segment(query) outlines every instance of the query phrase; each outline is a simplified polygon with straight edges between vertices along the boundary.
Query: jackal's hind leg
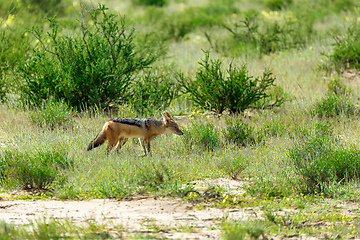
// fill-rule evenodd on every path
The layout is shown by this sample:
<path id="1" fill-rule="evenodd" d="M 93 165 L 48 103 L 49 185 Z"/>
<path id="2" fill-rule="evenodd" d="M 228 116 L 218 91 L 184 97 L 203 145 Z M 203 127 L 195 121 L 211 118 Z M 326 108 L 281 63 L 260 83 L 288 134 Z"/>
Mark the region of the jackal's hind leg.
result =
<path id="1" fill-rule="evenodd" d="M 128 141 L 128 138 L 123 137 L 119 139 L 117 143 L 116 150 L 118 153 L 119 151 L 124 144 Z"/>
<path id="2" fill-rule="evenodd" d="M 116 140 L 110 139 L 112 140 L 108 140 L 108 144 L 106 150 L 107 153 L 109 153 L 113 147 L 117 144 L 117 140 Z"/>

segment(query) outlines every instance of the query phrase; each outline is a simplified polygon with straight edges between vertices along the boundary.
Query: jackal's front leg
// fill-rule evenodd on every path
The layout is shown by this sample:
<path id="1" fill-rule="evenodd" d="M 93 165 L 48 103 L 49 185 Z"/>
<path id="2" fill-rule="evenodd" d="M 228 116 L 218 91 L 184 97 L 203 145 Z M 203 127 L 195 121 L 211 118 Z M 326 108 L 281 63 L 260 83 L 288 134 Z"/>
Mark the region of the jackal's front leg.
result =
<path id="1" fill-rule="evenodd" d="M 139 138 L 139 140 L 140 144 L 143 149 L 144 153 L 144 156 L 147 156 L 147 150 L 145 145 L 145 141 L 144 140 Z"/>

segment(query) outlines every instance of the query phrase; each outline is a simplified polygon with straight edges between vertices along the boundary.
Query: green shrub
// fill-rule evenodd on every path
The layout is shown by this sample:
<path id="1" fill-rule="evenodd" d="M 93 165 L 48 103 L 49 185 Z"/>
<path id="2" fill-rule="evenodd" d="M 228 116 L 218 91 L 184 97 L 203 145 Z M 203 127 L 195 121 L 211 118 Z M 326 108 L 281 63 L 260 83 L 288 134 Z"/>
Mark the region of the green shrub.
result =
<path id="1" fill-rule="evenodd" d="M 168 12 L 163 9 L 158 9 L 150 8 L 145 10 L 145 17 L 147 25 L 152 28 L 157 27 L 158 31 L 162 33 L 165 39 L 175 41 L 181 41 L 191 32 L 193 32 L 199 29 L 208 28 L 221 25 L 223 21 L 223 19 L 234 13 L 238 12 L 233 0 L 221 1 L 209 1 L 209 4 L 205 6 L 188 6 L 183 11 L 177 12 Z"/>
<path id="2" fill-rule="evenodd" d="M 182 16 L 190 16 L 190 20 L 194 27 L 209 27 L 216 26 L 222 24 L 222 20 L 232 14 L 239 13 L 238 9 L 234 5 L 234 0 L 219 0 L 217 1 L 210 1 L 208 5 L 203 7 L 192 7 L 185 10 Z"/>
<path id="3" fill-rule="evenodd" d="M 259 54 L 259 55 L 268 54 L 273 52 L 277 52 L 295 48 L 302 48 L 312 37 L 312 25 L 309 26 L 305 24 L 299 19 L 292 17 L 283 17 L 279 21 L 276 17 L 274 21 L 271 15 L 262 17 L 256 12 L 251 12 L 242 20 L 237 21 L 234 23 L 226 23 L 221 26 L 230 33 L 230 39 L 226 38 L 219 39 L 209 34 L 206 35 L 209 42 L 214 49 L 227 55 L 233 56 L 237 56 L 245 54 L 248 56 Z"/>
<path id="4" fill-rule="evenodd" d="M 64 102 L 53 102 L 52 100 L 48 100 L 43 102 L 43 103 L 40 107 L 30 111 L 28 114 L 30 121 L 34 123 L 40 127 L 48 127 L 52 129 L 59 127 L 66 127 L 67 124 L 71 122 L 71 118 L 73 114 L 72 108 L 67 106 Z"/>
<path id="5" fill-rule="evenodd" d="M 34 48 L 32 57 L 19 66 L 18 71 L 19 76 L 24 82 L 19 84 L 20 93 L 23 101 L 32 105 L 39 106 L 43 100 L 52 97 L 56 103 L 63 100 L 70 106 L 79 109 L 97 106 L 101 109 L 106 109 L 118 104 L 126 103 L 132 96 L 131 86 L 136 83 L 135 76 L 140 70 L 150 66 L 157 59 L 156 55 L 150 53 L 143 49 L 137 49 L 133 42 L 134 38 L 134 30 L 127 30 L 124 18 L 120 19 L 120 25 L 116 16 L 112 14 L 107 14 L 107 9 L 102 4 L 99 7 L 87 12 L 85 6 L 82 18 L 90 17 L 94 25 L 81 20 L 80 25 L 81 34 L 74 34 L 67 36 L 59 34 L 59 25 L 54 18 L 49 18 L 51 30 L 48 34 L 48 41 L 36 28 L 32 31 L 40 43 L 39 47 Z"/>
<path id="6" fill-rule="evenodd" d="M 163 111 L 170 105 L 171 101 L 179 96 L 179 86 L 176 81 L 171 79 L 171 70 L 160 70 L 157 73 L 154 68 L 153 70 L 144 72 L 140 79 L 137 83 L 133 88 L 134 93 L 131 100 L 128 101 L 131 103 L 135 111 L 139 113 L 141 116 L 148 115 L 154 115 L 156 112 Z"/>
<path id="7" fill-rule="evenodd" d="M 256 144 L 259 140 L 255 128 L 245 122 L 243 119 L 239 118 L 232 117 L 228 117 L 227 119 L 226 117 L 226 126 L 224 130 L 223 129 L 223 134 L 226 140 L 229 142 L 237 144 L 239 146 L 246 146 Z"/>
<path id="8" fill-rule="evenodd" d="M 347 95 L 351 94 L 351 91 L 347 88 L 345 84 L 341 82 L 341 79 L 342 78 L 334 76 L 336 77 L 330 77 L 327 84 L 328 90 L 328 92 L 339 96 L 340 95 Z"/>
<path id="9" fill-rule="evenodd" d="M 267 7 L 272 10 L 281 10 L 286 7 L 287 7 L 292 4 L 292 0 L 266 0 L 264 3 L 266 7 Z"/>
<path id="10" fill-rule="evenodd" d="M 239 68 L 230 64 L 227 74 L 222 70 L 222 62 L 219 60 L 210 60 L 208 50 L 205 53 L 205 58 L 201 61 L 194 80 L 183 76 L 183 74 L 179 74 L 178 78 L 181 86 L 182 86 L 184 93 L 189 93 L 192 100 L 203 109 L 213 111 L 217 113 L 221 113 L 225 111 L 230 111 L 230 113 L 241 113 L 245 110 L 251 108 L 258 108 L 255 104 L 261 100 L 271 97 L 268 92 L 274 85 L 275 79 L 270 71 L 266 69 L 261 77 L 254 77 L 249 75 L 245 65 L 243 65 Z M 284 102 L 284 98 L 281 96 L 276 98 L 274 102 L 268 102 L 267 106 L 262 105 L 262 108 L 271 108 L 279 106 Z"/>
<path id="11" fill-rule="evenodd" d="M 50 146 L 46 147 L 42 146 L 34 149 L 23 151 L 15 148 L 10 150 L 4 150 L 1 154 L 1 160 L 4 164 L 4 172 L 7 179 L 4 180 L 10 182 L 15 181 L 15 184 L 23 188 L 33 189 L 32 188 L 42 189 L 51 187 L 51 184 L 58 182 L 60 184 L 66 180 L 66 171 L 74 167 L 74 161 L 68 154 L 66 149 L 60 146 Z"/>
<path id="12" fill-rule="evenodd" d="M 221 142 L 221 137 L 220 132 L 212 123 L 206 122 L 208 123 L 203 123 L 199 121 L 193 121 L 189 129 L 184 129 L 184 134 L 182 140 L 186 150 L 190 151 L 195 148 L 199 148 L 204 150 L 211 151 L 217 148 L 221 147 L 222 143 Z"/>
<path id="13" fill-rule="evenodd" d="M 321 66 L 329 71 L 333 69 L 339 71 L 345 69 L 353 68 L 360 69 L 360 21 L 355 20 L 351 26 L 347 28 L 344 35 L 340 37 L 335 37 L 335 42 L 332 50 L 330 53 L 322 52 L 322 55 L 325 56 L 325 62 Z"/>
<path id="14" fill-rule="evenodd" d="M 331 183 L 354 180 L 359 180 L 360 176 L 359 172 L 360 168 L 360 151 L 352 148 L 346 149 L 333 134 L 333 129 L 329 124 L 323 123 L 316 123 L 314 127 L 303 132 L 302 140 L 297 141 L 294 146 L 289 151 L 289 157 L 293 163 L 297 174 L 298 174 L 303 178 L 303 182 L 307 190 L 311 193 L 321 192 L 324 187 Z"/>
<path id="15" fill-rule="evenodd" d="M 166 5 L 167 3 L 168 5 L 168 1 L 166 0 L 132 0 L 132 2 L 134 5 L 138 5 L 153 6 L 161 7 Z"/>
<path id="16" fill-rule="evenodd" d="M 313 115 L 316 115 L 320 117 L 335 117 L 340 115 L 344 115 L 348 117 L 357 114 L 358 110 L 353 101 L 351 98 L 345 95 L 337 95 L 330 93 L 328 93 L 322 98 L 314 104 L 310 111 Z"/>

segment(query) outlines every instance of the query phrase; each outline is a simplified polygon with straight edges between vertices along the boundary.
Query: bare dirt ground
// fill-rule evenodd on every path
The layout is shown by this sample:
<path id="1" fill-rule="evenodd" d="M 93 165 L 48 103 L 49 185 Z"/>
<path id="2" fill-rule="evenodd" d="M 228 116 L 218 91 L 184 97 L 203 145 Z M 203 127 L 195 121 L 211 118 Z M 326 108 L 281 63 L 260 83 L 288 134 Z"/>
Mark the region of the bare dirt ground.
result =
<path id="1" fill-rule="evenodd" d="M 8 223 L 21 224 L 25 224 L 43 217 L 59 219 L 68 219 L 72 222 L 78 224 L 84 223 L 90 219 L 94 220 L 98 223 L 106 223 L 113 225 L 122 225 L 124 229 L 124 237 L 139 233 L 151 233 L 151 225 L 156 226 L 157 230 L 157 235 L 171 239 L 217 239 L 221 238 L 221 230 L 220 223 L 223 218 L 245 220 L 252 215 L 254 216 L 254 208 L 234 209 L 222 209 L 210 207 L 196 208 L 194 204 L 188 202 L 181 199 L 159 198 L 139 196 L 129 200 L 123 201 L 108 199 L 95 199 L 78 201 L 42 200 L 11 200 L 4 198 L 0 202 L 0 219 Z M 233 189 L 240 185 L 241 182 L 224 179 L 217 179 L 215 184 L 224 186 L 225 185 Z M 199 190 L 209 185 L 210 180 L 195 183 Z"/>
<path id="2" fill-rule="evenodd" d="M 221 231 L 218 224 L 225 215 L 230 218 L 245 219 L 253 213 L 252 209 L 233 209 L 225 213 L 224 210 L 213 208 L 207 208 L 200 210 L 193 207 L 192 204 L 184 202 L 180 200 L 162 200 L 150 198 L 127 201 L 120 201 L 104 199 L 97 199 L 82 201 L 33 200 L 35 201 L 23 200 L 13 200 L 0 202 L 0 218 L 9 223 L 27 223 L 32 220 L 38 219 L 44 216 L 58 219 L 67 218 L 76 223 L 85 222 L 90 219 L 94 219 L 97 222 L 111 222 L 111 224 L 122 224 L 126 231 L 125 235 L 135 233 L 146 233 L 152 230 L 145 226 L 152 223 L 162 229 L 161 235 L 167 238 L 184 239 L 219 239 Z"/>

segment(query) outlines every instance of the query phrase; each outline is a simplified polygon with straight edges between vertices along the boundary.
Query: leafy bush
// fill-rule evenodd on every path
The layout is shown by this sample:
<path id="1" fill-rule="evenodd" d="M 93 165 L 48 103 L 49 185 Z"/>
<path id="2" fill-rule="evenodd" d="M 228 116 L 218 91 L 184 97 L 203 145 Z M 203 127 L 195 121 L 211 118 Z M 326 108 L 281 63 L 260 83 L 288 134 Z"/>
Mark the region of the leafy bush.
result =
<path id="1" fill-rule="evenodd" d="M 227 17 L 232 14 L 239 13 L 238 9 L 234 5 L 234 0 L 219 0 L 217 1 L 210 1 L 207 6 L 199 7 L 192 7 L 185 10 L 182 16 L 190 16 L 190 21 L 194 27 L 203 27 L 207 26 L 210 27 L 219 25 L 222 23 L 222 19 Z"/>
<path id="2" fill-rule="evenodd" d="M 170 80 L 171 74 L 170 68 L 169 70 L 159 70 L 159 73 L 154 70 L 145 72 L 137 83 L 133 88 L 134 93 L 132 99 L 128 101 L 132 104 L 135 111 L 142 115 L 154 115 L 154 113 L 159 111 L 163 111 L 170 105 L 171 101 L 179 96 L 179 86 L 175 80 Z"/>
<path id="3" fill-rule="evenodd" d="M 322 52 L 323 56 L 325 56 L 326 60 L 322 67 L 328 70 L 334 69 L 338 71 L 345 69 L 353 68 L 360 69 L 360 22 L 355 20 L 351 26 L 346 29 L 345 34 L 341 37 L 335 37 L 335 42 L 331 53 Z"/>
<path id="4" fill-rule="evenodd" d="M 217 130 L 213 124 L 208 122 L 207 123 L 203 123 L 199 121 L 193 121 L 192 124 L 189 129 L 184 129 L 184 134 L 182 138 L 181 138 L 183 142 L 186 149 L 186 150 L 190 151 L 193 149 L 197 147 L 204 150 L 211 151 L 215 148 L 221 147 L 221 136 L 219 130 Z"/>
<path id="5" fill-rule="evenodd" d="M 311 109 L 311 113 L 320 117 L 333 117 L 341 115 L 344 115 L 348 117 L 354 115 L 358 112 L 357 108 L 354 104 L 354 103 L 350 97 L 343 95 L 337 95 L 329 93 L 324 96 L 324 97 L 314 104 L 313 108 Z"/>
<path id="6" fill-rule="evenodd" d="M 266 7 L 267 7 L 272 10 L 281 10 L 286 7 L 287 7 L 292 4 L 292 0 L 266 0 L 264 3 Z"/>
<path id="7" fill-rule="evenodd" d="M 226 127 L 223 131 L 223 134 L 226 140 L 230 142 L 234 143 L 240 146 L 246 146 L 251 145 L 256 143 L 260 140 L 254 127 L 253 127 L 246 123 L 243 119 L 239 118 L 234 118 L 228 117 L 230 118 L 226 118 Z"/>
<path id="8" fill-rule="evenodd" d="M 221 26 L 231 34 L 230 39 L 226 38 L 218 39 L 210 34 L 206 34 L 207 39 L 213 48 L 220 52 L 224 53 L 231 56 L 238 56 L 244 54 L 249 56 L 257 53 L 261 55 L 290 49 L 303 47 L 311 38 L 312 26 L 309 27 L 299 20 L 290 15 L 289 17 L 283 16 L 281 20 L 267 12 L 263 12 L 264 16 L 261 17 L 257 12 L 251 12 L 242 20 L 237 21 L 233 23 L 226 23 Z"/>
<path id="9" fill-rule="evenodd" d="M 304 131 L 302 136 L 303 140 L 299 140 L 289 151 L 289 156 L 295 167 L 296 172 L 303 178 L 304 184 L 310 193 L 321 192 L 324 187 L 329 183 L 354 180 L 359 180 L 360 176 L 359 172 L 360 168 L 360 151 L 350 148 L 351 149 L 346 149 L 340 144 L 338 139 L 333 134 L 333 129 L 329 124 L 323 123 L 317 123 L 312 129 Z"/>
<path id="10" fill-rule="evenodd" d="M 102 109 L 106 109 L 114 105 L 123 103 L 132 97 L 131 89 L 136 73 L 150 65 L 156 60 L 157 56 L 142 49 L 137 49 L 133 42 L 134 38 L 134 30 L 127 30 L 124 18 L 120 19 L 120 26 L 116 16 L 112 14 L 107 14 L 107 8 L 100 4 L 98 8 L 87 11 L 85 6 L 80 25 L 81 35 L 61 36 L 59 32 L 59 25 L 54 18 L 48 18 L 52 30 L 48 34 L 49 40 L 45 39 L 36 28 L 32 31 L 40 43 L 40 48 L 34 48 L 32 57 L 22 64 L 17 71 L 24 83 L 20 83 L 20 93 L 24 102 L 37 106 L 41 104 L 43 100 L 51 97 L 57 102 L 63 100 L 72 107 L 79 109 L 97 106 Z M 90 17 L 93 22 L 93 26 L 85 21 L 85 17 Z"/>
<path id="11" fill-rule="evenodd" d="M 348 117 L 357 114 L 359 110 L 355 104 L 354 99 L 350 90 L 341 82 L 340 77 L 331 77 L 328 82 L 328 93 L 314 104 L 310 110 L 311 114 L 316 115 L 320 117 L 335 117 L 340 115 L 344 115 Z"/>
<path id="12" fill-rule="evenodd" d="M 240 113 L 249 108 L 257 108 L 256 103 L 260 101 L 271 97 L 268 92 L 271 87 L 275 86 L 274 83 L 275 79 L 270 71 L 266 69 L 261 77 L 257 77 L 249 76 L 245 65 L 243 65 L 239 68 L 230 64 L 227 77 L 222 68 L 222 62 L 219 60 L 209 60 L 209 51 L 205 51 L 205 58 L 201 61 L 194 80 L 183 76 L 183 74 L 179 74 L 179 81 L 185 93 L 189 93 L 191 98 L 196 104 L 205 109 L 219 113 L 226 111 L 230 111 L 230 113 Z M 262 108 L 271 108 L 279 106 L 284 102 L 283 96 L 277 97 L 273 102 L 268 102 L 268 105 L 262 105 Z"/>
<path id="13" fill-rule="evenodd" d="M 164 6 L 169 2 L 166 0 L 132 0 L 132 3 L 135 5 L 139 5 L 152 6 L 156 6 L 160 7 Z"/>
<path id="14" fill-rule="evenodd" d="M 159 29 L 158 31 L 162 33 L 165 39 L 175 41 L 181 41 L 191 32 L 193 32 L 200 28 L 217 26 L 221 24 L 224 18 L 226 18 L 230 15 L 239 11 L 234 6 L 234 1 L 230 0 L 224 1 L 210 1 L 207 6 L 197 6 L 187 7 L 182 11 L 178 13 L 172 11 L 168 12 L 163 9 L 153 9 L 153 8 L 146 10 L 146 14 L 145 19 L 148 26 L 153 28 L 155 26 Z"/>
<path id="15" fill-rule="evenodd" d="M 15 181 L 16 184 L 22 187 L 31 189 L 33 188 L 42 189 L 51 187 L 51 183 L 58 182 L 60 183 L 66 180 L 65 172 L 74 167 L 74 162 L 72 158 L 70 158 L 65 148 L 54 146 L 50 146 L 46 147 L 42 146 L 35 149 L 31 149 L 31 151 L 26 151 L 24 152 L 18 149 L 4 150 L 1 154 L 1 162 L 5 164 L 4 172 L 7 177 L 8 181 Z"/>
<path id="16" fill-rule="evenodd" d="M 54 129 L 54 128 L 64 126 L 71 121 L 71 118 L 73 113 L 72 108 L 67 106 L 65 103 L 61 102 L 53 102 L 52 100 L 48 100 L 43 102 L 42 106 L 38 108 L 36 108 L 28 113 L 28 116 L 31 122 L 35 123 L 37 126 L 42 127 L 49 127 L 50 129 Z"/>

